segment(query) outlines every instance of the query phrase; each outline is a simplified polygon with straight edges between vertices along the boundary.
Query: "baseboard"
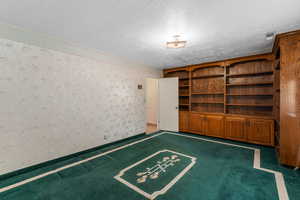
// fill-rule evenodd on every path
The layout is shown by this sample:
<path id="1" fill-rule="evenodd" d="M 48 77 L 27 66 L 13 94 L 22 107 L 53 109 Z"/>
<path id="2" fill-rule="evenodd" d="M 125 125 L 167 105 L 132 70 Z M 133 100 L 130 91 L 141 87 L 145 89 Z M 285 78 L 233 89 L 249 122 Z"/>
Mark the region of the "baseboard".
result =
<path id="1" fill-rule="evenodd" d="M 139 134 L 113 142 L 102 145 L 85 150 L 78 152 L 65 156 L 51 160 L 34 165 L 27 167 L 11 172 L 1 175 L 0 176 L 0 181 L 5 179 L 32 171 L 46 166 L 52 165 L 59 162 L 63 161 L 80 156 L 81 155 L 95 151 L 108 146 L 117 144 L 122 142 L 140 137 L 145 135 L 146 133 L 144 132 Z"/>
<path id="2" fill-rule="evenodd" d="M 166 131 L 158 130 L 157 131 L 149 133 L 146 133 L 146 135 L 153 135 L 159 133 L 164 132 Z"/>

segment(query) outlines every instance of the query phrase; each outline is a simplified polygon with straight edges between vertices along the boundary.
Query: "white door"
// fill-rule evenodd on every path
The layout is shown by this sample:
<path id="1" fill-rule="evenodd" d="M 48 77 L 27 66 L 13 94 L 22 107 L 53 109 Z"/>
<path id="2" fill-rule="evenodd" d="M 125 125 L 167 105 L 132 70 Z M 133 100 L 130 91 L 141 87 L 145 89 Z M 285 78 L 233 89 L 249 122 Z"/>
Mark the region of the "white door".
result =
<path id="1" fill-rule="evenodd" d="M 178 114 L 179 116 L 178 109 L 178 79 L 177 77 L 175 78 L 167 78 L 159 79 L 159 129 L 162 130 L 176 131 L 177 132 L 179 128 L 178 121 L 179 121 Z"/>

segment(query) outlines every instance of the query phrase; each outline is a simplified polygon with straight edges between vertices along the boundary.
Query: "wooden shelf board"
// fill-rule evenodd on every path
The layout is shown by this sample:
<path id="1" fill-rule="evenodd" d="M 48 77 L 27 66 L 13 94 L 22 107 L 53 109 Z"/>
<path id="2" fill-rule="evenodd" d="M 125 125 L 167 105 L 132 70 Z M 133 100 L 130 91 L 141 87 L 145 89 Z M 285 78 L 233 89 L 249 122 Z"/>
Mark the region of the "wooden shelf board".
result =
<path id="1" fill-rule="evenodd" d="M 273 94 L 271 93 L 264 93 L 266 94 L 262 93 L 260 94 L 258 93 L 256 94 L 226 94 L 226 96 L 273 96 Z"/>
<path id="2" fill-rule="evenodd" d="M 241 106 L 256 107 L 273 107 L 273 105 L 271 104 L 225 104 L 228 106 Z"/>
<path id="3" fill-rule="evenodd" d="M 189 97 L 189 95 L 179 95 L 179 97 Z"/>
<path id="4" fill-rule="evenodd" d="M 190 85 L 181 85 L 183 86 L 179 86 L 179 88 L 183 88 L 190 87 Z"/>
<path id="5" fill-rule="evenodd" d="M 262 75 L 273 74 L 273 71 L 266 71 L 262 72 L 258 72 L 246 73 L 232 74 L 227 74 L 227 77 L 233 77 L 248 76 L 253 76 Z"/>
<path id="6" fill-rule="evenodd" d="M 224 104 L 224 102 L 192 102 L 192 104 Z"/>
<path id="7" fill-rule="evenodd" d="M 222 95 L 225 93 L 223 92 L 195 92 L 190 94 L 194 95 Z"/>
<path id="8" fill-rule="evenodd" d="M 228 86 L 244 86 L 259 85 L 272 85 L 273 84 L 273 80 L 271 83 L 271 81 L 267 81 L 265 82 L 251 83 L 239 83 L 225 84 Z"/>
<path id="9" fill-rule="evenodd" d="M 189 106 L 191 104 L 179 104 L 179 106 Z"/>
<path id="10" fill-rule="evenodd" d="M 192 77 L 192 79 L 196 79 L 207 78 L 220 77 L 224 77 L 224 74 L 212 74 L 210 75 L 204 75 Z"/>
<path id="11" fill-rule="evenodd" d="M 179 80 L 188 80 L 190 78 L 186 77 L 188 78 L 179 78 Z"/>
<path id="12" fill-rule="evenodd" d="M 225 115 L 224 112 L 207 112 L 193 111 L 192 109 L 191 113 L 204 114 L 218 115 Z"/>

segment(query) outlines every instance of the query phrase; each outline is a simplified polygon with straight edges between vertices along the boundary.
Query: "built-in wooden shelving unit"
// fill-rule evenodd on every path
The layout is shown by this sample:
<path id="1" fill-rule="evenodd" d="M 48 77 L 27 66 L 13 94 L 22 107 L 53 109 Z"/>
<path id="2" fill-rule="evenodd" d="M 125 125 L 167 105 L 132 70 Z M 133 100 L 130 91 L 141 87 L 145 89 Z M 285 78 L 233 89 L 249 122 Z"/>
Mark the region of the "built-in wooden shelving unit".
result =
<path id="1" fill-rule="evenodd" d="M 259 56 L 255 58 L 219 62 L 213 63 L 196 65 L 188 67 L 183 67 L 176 70 L 165 71 L 165 77 L 179 77 L 179 106 L 181 111 L 191 111 L 196 112 L 245 115 L 264 116 L 273 117 L 275 110 L 275 92 L 279 93 L 279 88 L 276 84 L 274 77 L 278 75 L 276 71 L 280 62 L 275 60 L 269 56 Z"/>
<path id="2" fill-rule="evenodd" d="M 280 34 L 276 36 L 273 49 L 270 53 L 200 64 L 164 70 L 165 77 L 170 77 L 175 76 L 179 77 L 179 100 L 180 104 L 179 121 L 179 130 L 181 131 L 239 141 L 272 146 L 276 145 L 280 163 L 287 165 L 300 167 L 300 153 L 299 149 L 300 143 L 300 137 L 296 130 L 299 126 L 300 118 L 300 112 L 298 108 L 300 104 L 299 95 L 299 84 L 300 52 L 300 30 Z"/>
<path id="3" fill-rule="evenodd" d="M 240 58 L 224 61 L 196 65 L 166 70 L 164 72 L 165 77 L 179 77 L 179 127 L 181 131 L 196 133 L 216 137 L 224 138 L 253 143 L 274 146 L 274 117 L 277 107 L 276 101 L 279 91 L 278 83 L 275 80 L 278 74 L 274 65 L 274 59 L 273 55 L 267 54 L 257 56 Z M 280 63 L 276 61 L 276 67 Z"/>
<path id="4" fill-rule="evenodd" d="M 259 58 L 261 59 L 246 60 L 233 63 L 229 64 L 226 68 L 226 87 L 225 102 L 226 100 L 225 109 L 225 113 L 234 114 L 246 115 L 263 116 L 273 116 L 273 108 L 274 104 L 273 99 L 274 93 L 273 89 L 274 81 L 274 72 L 273 65 L 274 61 L 271 59 L 263 59 Z"/>

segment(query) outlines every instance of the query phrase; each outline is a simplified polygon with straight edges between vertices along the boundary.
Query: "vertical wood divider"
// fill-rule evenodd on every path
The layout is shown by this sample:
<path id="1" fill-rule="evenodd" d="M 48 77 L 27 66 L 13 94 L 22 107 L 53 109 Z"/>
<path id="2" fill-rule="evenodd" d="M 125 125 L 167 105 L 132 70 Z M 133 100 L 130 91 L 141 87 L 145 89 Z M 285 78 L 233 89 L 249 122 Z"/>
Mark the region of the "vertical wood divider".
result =
<path id="1" fill-rule="evenodd" d="M 227 102 L 227 84 L 226 86 L 227 80 L 227 66 L 226 62 L 223 63 L 224 69 L 224 114 L 228 113 L 227 112 L 227 106 L 226 108 Z"/>
<path id="2" fill-rule="evenodd" d="M 192 93 L 191 95 L 192 91 L 192 67 L 188 67 L 188 69 L 187 69 L 189 73 L 189 113 L 192 109 Z"/>
<path id="3" fill-rule="evenodd" d="M 277 85 L 276 74 L 276 61 L 275 56 L 272 58 L 273 62 L 273 97 L 272 95 L 273 99 L 273 103 L 272 112 L 274 114 L 272 114 L 275 118 L 276 121 L 277 104 L 276 106 L 277 93 L 276 89 Z"/>

